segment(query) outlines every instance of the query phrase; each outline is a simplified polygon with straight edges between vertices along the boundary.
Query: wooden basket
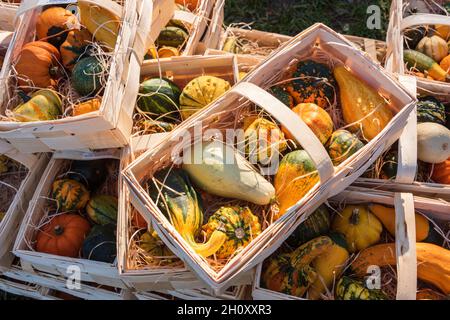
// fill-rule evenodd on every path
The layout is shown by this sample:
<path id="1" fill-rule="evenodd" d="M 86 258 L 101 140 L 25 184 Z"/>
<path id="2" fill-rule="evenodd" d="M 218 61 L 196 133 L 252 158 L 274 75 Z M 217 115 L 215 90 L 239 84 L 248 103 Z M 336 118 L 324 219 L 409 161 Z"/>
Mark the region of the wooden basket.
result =
<path id="1" fill-rule="evenodd" d="M 49 199 L 49 193 L 52 187 L 53 182 L 61 170 L 61 168 L 69 160 L 121 159 L 120 150 L 113 149 L 94 153 L 72 152 L 65 152 L 55 153 L 44 172 L 40 181 L 36 188 L 29 207 L 21 225 L 14 248 L 13 253 L 20 258 L 22 267 L 26 271 L 31 273 L 37 270 L 59 276 L 65 277 L 69 276 L 68 269 L 69 266 L 79 266 L 82 281 L 91 282 L 118 288 L 128 288 L 125 284 L 119 277 L 116 263 L 108 263 L 79 258 L 72 258 L 38 252 L 33 250 L 33 244 L 37 230 L 43 220 L 47 218 L 48 212 L 44 209 L 48 207 Z"/>
<path id="2" fill-rule="evenodd" d="M 390 20 L 387 36 L 388 53 L 387 62 L 387 67 L 391 70 L 402 75 L 407 73 L 403 60 L 404 46 L 404 31 L 409 28 L 413 27 L 439 24 L 442 25 L 450 26 L 450 16 L 445 15 L 437 4 L 441 1 L 429 1 L 421 0 L 417 1 L 409 0 L 396 0 L 391 3 Z M 417 77 L 417 85 L 425 91 L 432 95 L 448 101 L 450 97 L 450 84 L 445 82 L 438 81 Z M 422 13 L 406 15 L 406 9 L 411 2 L 422 11 L 427 13 Z M 440 12 L 443 14 L 435 14 Z"/>
<path id="3" fill-rule="evenodd" d="M 395 206 L 396 216 L 396 238 L 397 280 L 397 285 L 396 298 L 399 300 L 415 300 L 417 288 L 417 271 L 415 221 L 415 210 L 419 210 L 430 218 L 434 218 L 446 221 L 450 221 L 450 203 L 440 200 L 435 200 L 414 196 L 410 193 L 397 193 L 353 187 L 350 187 L 343 192 L 332 198 L 327 202 L 339 204 L 344 203 L 349 204 L 374 203 L 391 206 Z M 257 267 L 256 278 L 254 285 L 252 295 L 255 300 L 304 300 L 304 299 L 278 292 L 275 292 L 261 286 L 262 263 Z"/>
<path id="4" fill-rule="evenodd" d="M 27 171 L 26 175 L 17 188 L 17 190 L 6 212 L 4 217 L 0 222 L 0 272 L 5 268 L 9 268 L 13 260 L 13 256 L 11 253 L 12 247 L 16 238 L 19 227 L 31 199 L 32 194 L 40 179 L 43 171 L 48 162 L 48 156 L 45 154 L 38 155 L 24 154 L 19 153 L 7 142 L 0 140 L 0 154 L 5 155 L 26 167 Z M 4 193 L 6 188 L 11 186 L 1 185 L 2 193 Z"/>
<path id="5" fill-rule="evenodd" d="M 170 137 L 141 156 L 123 171 L 125 179 L 130 188 L 132 203 L 146 219 L 151 220 L 164 241 L 173 252 L 187 263 L 213 289 L 225 288 L 240 273 L 250 269 L 270 255 L 287 237 L 307 214 L 311 213 L 320 203 L 343 190 L 362 174 L 373 161 L 398 138 L 409 114 L 413 109 L 415 100 L 400 84 L 343 37 L 321 24 L 316 24 L 291 40 L 249 74 L 231 90 L 208 107 L 186 121 L 183 126 L 171 132 Z M 240 252 L 219 272 L 213 271 L 207 262 L 193 251 L 155 205 L 140 183 L 144 176 L 150 176 L 161 167 L 172 164 L 171 153 L 173 148 L 190 146 L 191 141 L 179 143 L 181 136 L 187 132 L 192 133 L 194 129 L 217 128 L 224 117 L 231 122 L 242 107 L 249 105 L 249 101 L 258 105 L 290 131 L 310 155 L 318 170 L 321 181 L 279 219 L 262 232 L 259 236 Z M 264 90 L 277 81 L 285 69 L 294 58 L 308 58 L 317 50 L 326 51 L 329 55 L 345 64 L 367 83 L 390 99 L 395 107 L 397 114 L 381 133 L 357 153 L 335 168 L 323 146 L 308 127 L 282 103 Z"/>
<path id="6" fill-rule="evenodd" d="M 1 1 L 0 4 L 0 30 L 7 31 L 14 31 L 14 19 L 16 15 L 17 9 L 19 4 L 17 4 L 6 2 Z"/>
<path id="7" fill-rule="evenodd" d="M 48 152 L 53 150 L 98 149 L 118 147 L 126 145 L 131 132 L 133 105 L 128 102 L 135 100 L 138 91 L 140 63 L 149 45 L 147 36 L 150 29 L 159 31 L 172 15 L 168 11 L 170 0 L 148 0 L 126 1 L 125 8 L 109 0 L 81 0 L 108 8 L 123 19 L 110 68 L 111 72 L 107 82 L 101 106 L 99 110 L 87 114 L 50 121 L 30 122 L 26 123 L 6 121 L 0 122 L 0 137 L 5 139 L 22 152 L 30 153 L 39 152 Z M 7 79 L 11 71 L 11 64 L 16 58 L 22 46 L 33 39 L 36 18 L 43 7 L 33 7 L 34 2 L 23 2 L 19 10 L 20 19 L 5 60 L 5 65 L 0 76 L 0 103 L 5 109 L 5 104 L 10 98 L 10 86 Z M 158 17 L 161 13 L 164 18 Z"/>
<path id="8" fill-rule="evenodd" d="M 230 288 L 220 295 L 213 295 L 209 294 L 206 290 L 198 289 L 180 289 L 175 291 L 171 290 L 166 292 L 156 292 L 152 291 L 144 292 L 136 292 L 135 295 L 139 300 L 175 300 L 179 299 L 184 300 L 234 300 L 236 301 L 241 300 L 245 300 L 247 296 L 247 286 L 237 286 Z"/>
<path id="9" fill-rule="evenodd" d="M 177 297 L 177 291 L 180 296 L 195 296 L 208 295 L 208 290 L 199 288 L 207 288 L 207 285 L 200 279 L 186 266 L 149 268 L 141 270 L 130 267 L 128 262 L 130 235 L 128 225 L 133 207 L 130 202 L 130 192 L 125 182 L 121 180 L 120 187 L 119 209 L 118 216 L 118 268 L 121 279 L 130 287 L 141 293 L 153 291 L 159 291 Z M 130 144 L 128 157 L 129 163 L 136 157 L 164 140 L 167 134 L 152 134 L 133 138 Z M 242 276 L 240 281 L 235 284 L 250 284 L 253 279 L 253 271 Z M 226 292 L 222 294 L 230 296 L 230 292 Z M 133 156 L 130 154 L 133 149 Z M 151 220 L 146 222 L 151 224 Z"/>

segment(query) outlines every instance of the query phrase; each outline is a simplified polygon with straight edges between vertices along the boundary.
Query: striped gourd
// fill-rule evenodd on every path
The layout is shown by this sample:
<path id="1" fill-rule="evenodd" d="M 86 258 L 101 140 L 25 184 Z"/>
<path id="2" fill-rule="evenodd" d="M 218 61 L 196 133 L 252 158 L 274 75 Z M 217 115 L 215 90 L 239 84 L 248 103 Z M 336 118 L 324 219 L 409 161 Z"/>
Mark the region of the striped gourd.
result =
<path id="1" fill-rule="evenodd" d="M 52 189 L 52 198 L 56 201 L 59 212 L 65 212 L 82 210 L 86 205 L 89 200 L 90 195 L 89 192 L 85 186 L 79 182 L 71 179 L 60 179 L 55 181 L 54 181 Z"/>
<path id="2" fill-rule="evenodd" d="M 116 224 L 117 220 L 118 204 L 118 200 L 116 197 L 108 195 L 94 195 L 89 201 L 86 207 L 86 211 L 89 216 L 91 220 L 98 224 L 102 225 L 111 224 Z"/>

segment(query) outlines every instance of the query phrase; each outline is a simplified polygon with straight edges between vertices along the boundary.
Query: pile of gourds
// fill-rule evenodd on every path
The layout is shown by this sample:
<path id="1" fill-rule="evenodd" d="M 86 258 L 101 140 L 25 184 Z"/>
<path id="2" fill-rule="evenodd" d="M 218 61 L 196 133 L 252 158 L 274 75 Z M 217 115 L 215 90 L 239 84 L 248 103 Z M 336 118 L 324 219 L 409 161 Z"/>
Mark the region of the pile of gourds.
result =
<path id="1" fill-rule="evenodd" d="M 36 29 L 36 40 L 28 43 L 22 47 L 14 64 L 17 82 L 17 93 L 23 102 L 11 110 L 11 118 L 21 122 L 53 120 L 70 115 L 74 116 L 98 110 L 101 103 L 101 95 L 105 84 L 108 71 L 107 55 L 100 52 L 113 51 L 120 26 L 120 19 L 104 8 L 79 1 L 77 5 L 80 17 L 80 22 L 74 13 L 58 6 L 48 6 L 37 16 Z M 76 100 L 68 106 L 65 102 L 66 88 L 68 81 L 72 89 L 71 98 Z M 72 113 L 66 112 L 65 108 L 70 108 Z"/>
<path id="2" fill-rule="evenodd" d="M 419 77 L 434 80 L 447 82 L 450 81 L 450 54 L 449 50 L 450 30 L 450 26 L 444 25 L 436 25 L 434 26 L 422 26 L 406 30 L 404 34 L 405 49 L 403 57 L 408 69 L 414 74 Z"/>
<path id="3" fill-rule="evenodd" d="M 207 257 L 215 255 L 218 259 L 231 257 L 260 233 L 262 221 L 258 218 L 258 214 L 250 209 L 259 206 L 268 206 L 272 213 L 272 220 L 276 220 L 313 188 L 319 180 L 317 171 L 311 158 L 296 142 L 288 151 L 287 138 L 292 140 L 290 132 L 270 119 L 260 115 L 246 117 L 243 122 L 245 153 L 239 153 L 234 147 L 215 140 L 198 142 L 183 152 L 184 163 L 178 168 L 160 170 L 154 174 L 152 179 L 144 182 L 148 193 L 180 234 L 198 254 Z M 373 89 L 342 66 L 336 66 L 332 72 L 326 65 L 309 60 L 299 62 L 295 71 L 289 75 L 291 81 L 285 86 L 275 86 L 269 91 L 292 109 L 309 127 L 317 137 L 326 147 L 334 164 L 339 165 L 358 151 L 365 144 L 361 140 L 371 140 L 388 124 L 393 115 L 388 103 Z M 338 90 L 345 124 L 353 124 L 349 129 L 355 133 L 344 130 L 334 131 L 334 124 L 329 114 L 324 109 L 333 103 Z M 201 197 L 206 195 L 230 199 L 232 205 L 214 208 L 214 213 L 204 225 Z M 273 184 L 255 170 L 248 160 L 254 159 L 261 166 L 274 157 L 282 158 L 278 168 L 273 178 Z M 202 150 L 201 162 L 196 164 L 193 157 L 195 150 Z M 161 81 L 168 83 L 165 79 L 156 79 L 155 87 L 162 88 Z M 202 230 L 207 243 L 198 242 Z M 197 83 L 195 90 L 202 91 L 201 83 Z M 233 155 L 233 163 L 228 163 L 229 155 Z M 192 102 L 193 98 L 186 96 L 185 101 Z M 362 137 L 360 141 L 356 133 Z M 189 84 L 185 89 L 191 89 Z M 168 86 L 163 89 L 174 88 Z M 294 100 L 297 104 L 294 108 Z"/>
<path id="4" fill-rule="evenodd" d="M 381 267 L 396 266 L 395 243 L 381 243 L 383 229 L 391 236 L 395 236 L 395 209 L 378 204 L 368 204 L 366 205 L 348 205 L 332 217 L 325 205 L 321 206 L 308 217 L 285 242 L 285 247 L 266 261 L 262 273 L 261 284 L 268 289 L 289 295 L 311 299 L 366 300 L 388 299 L 388 294 L 381 289 L 367 288 L 363 277 L 369 272 L 369 267 L 375 265 Z M 441 297 L 450 294 L 450 251 L 440 246 L 443 242 L 441 235 L 435 230 L 432 222 L 420 214 L 416 212 L 416 237 L 418 272 L 418 278 L 437 289 L 429 288 L 425 291 Z M 356 254 L 356 258 L 352 259 L 350 254 Z"/>
<path id="5" fill-rule="evenodd" d="M 68 171 L 53 182 L 49 205 L 49 216 L 45 218 L 45 222 L 36 235 L 36 251 L 59 256 L 88 259 L 102 262 L 111 263 L 116 259 L 116 229 L 118 209 L 118 199 L 114 196 L 100 192 L 109 174 L 107 160 L 94 160 L 92 161 L 72 161 Z"/>

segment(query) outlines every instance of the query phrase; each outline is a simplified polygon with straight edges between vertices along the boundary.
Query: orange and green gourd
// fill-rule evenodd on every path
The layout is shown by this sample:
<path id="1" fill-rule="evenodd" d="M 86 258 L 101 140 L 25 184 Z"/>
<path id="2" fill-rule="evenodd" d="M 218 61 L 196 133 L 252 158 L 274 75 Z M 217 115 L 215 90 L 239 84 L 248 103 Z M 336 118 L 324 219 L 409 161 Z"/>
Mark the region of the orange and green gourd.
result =
<path id="1" fill-rule="evenodd" d="M 70 179 L 60 179 L 55 181 L 54 181 L 52 189 L 52 198 L 56 201 L 57 207 L 59 212 L 65 212 L 76 211 L 84 209 L 86 205 L 89 200 L 90 196 L 89 192 L 85 186 L 77 181 Z"/>
<path id="2" fill-rule="evenodd" d="M 83 55 L 88 54 L 88 48 L 90 44 L 93 40 L 92 34 L 86 29 L 82 28 L 83 29 L 79 29 L 71 30 L 68 34 L 66 40 L 61 44 L 60 48 L 61 58 L 63 64 L 70 72 L 78 61 Z"/>
<path id="3" fill-rule="evenodd" d="M 25 102 L 17 107 L 12 112 L 15 119 L 22 122 L 29 122 L 38 121 L 55 120 L 62 115 L 62 102 L 57 92 L 49 89 L 41 89 L 28 96 L 21 92 L 19 94 Z"/>
<path id="4" fill-rule="evenodd" d="M 359 140 L 357 136 L 346 130 L 341 129 L 332 133 L 331 137 L 327 144 L 327 150 L 330 157 L 335 167 L 349 158 L 359 150 L 364 147 L 364 143 Z"/>
<path id="5" fill-rule="evenodd" d="M 113 224 L 117 224 L 118 204 L 118 200 L 116 197 L 109 195 L 93 195 L 90 199 L 86 206 L 86 212 L 92 221 L 100 225 Z"/>

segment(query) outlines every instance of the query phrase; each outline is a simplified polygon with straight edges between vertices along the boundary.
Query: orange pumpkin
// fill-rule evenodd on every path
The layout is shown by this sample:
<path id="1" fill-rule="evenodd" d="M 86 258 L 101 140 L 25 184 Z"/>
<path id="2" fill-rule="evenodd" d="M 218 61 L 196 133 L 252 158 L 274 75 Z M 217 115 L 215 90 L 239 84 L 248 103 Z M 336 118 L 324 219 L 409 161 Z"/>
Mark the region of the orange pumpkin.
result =
<path id="1" fill-rule="evenodd" d="M 445 184 L 450 184 L 450 158 L 445 161 L 441 163 L 435 164 L 433 168 L 432 180 L 436 182 L 436 183 Z"/>
<path id="2" fill-rule="evenodd" d="M 78 24 L 76 16 L 71 12 L 61 7 L 50 7 L 42 12 L 39 16 L 36 23 L 36 29 L 37 39 L 49 42 L 56 47 L 58 47 L 66 40 L 67 36 L 69 30 L 75 28 Z"/>
<path id="3" fill-rule="evenodd" d="M 18 76 L 18 82 L 19 86 L 33 86 L 42 88 L 53 87 L 56 85 L 58 77 L 60 76 L 59 67 L 60 53 L 53 45 L 43 41 L 34 41 L 23 46 L 15 66 Z"/>
<path id="4" fill-rule="evenodd" d="M 62 59 L 63 64 L 67 69 L 72 70 L 74 66 L 81 56 L 86 53 L 87 47 L 92 40 L 93 39 L 91 34 L 88 30 L 83 28 L 79 30 L 73 30 L 69 32 L 66 39 L 60 47 L 60 51 Z"/>
<path id="5" fill-rule="evenodd" d="M 319 139 L 324 145 L 330 137 L 333 131 L 333 123 L 331 118 L 329 114 L 323 109 L 317 105 L 312 103 L 301 103 L 292 109 L 302 120 L 303 120 Z M 294 138 L 292 134 L 285 128 L 281 128 L 287 138 L 293 140 Z"/>
<path id="6" fill-rule="evenodd" d="M 440 67 L 448 73 L 450 73 L 450 55 L 448 55 L 443 59 L 442 59 L 440 63 Z"/>
<path id="7" fill-rule="evenodd" d="M 52 218 L 48 223 L 44 225 L 37 235 L 36 250 L 40 252 L 62 256 L 71 257 L 78 257 L 84 240 L 88 234 L 91 227 L 88 221 L 84 218 L 78 215 L 72 214 L 62 214 Z"/>
<path id="8" fill-rule="evenodd" d="M 196 9 L 198 5 L 199 0 L 175 0 L 176 3 L 184 6 L 188 8 L 188 9 L 192 11 Z"/>

